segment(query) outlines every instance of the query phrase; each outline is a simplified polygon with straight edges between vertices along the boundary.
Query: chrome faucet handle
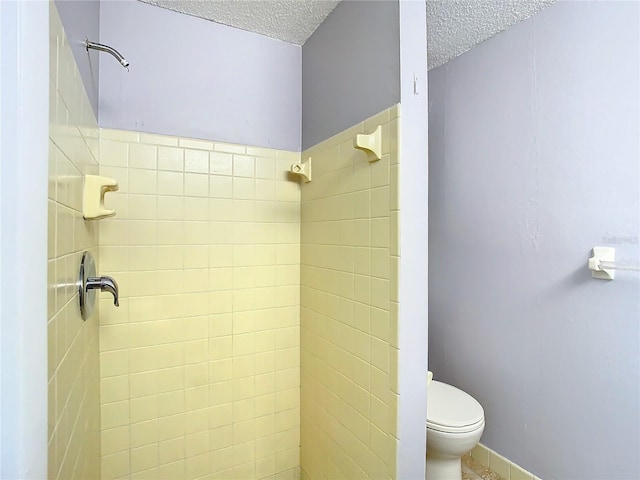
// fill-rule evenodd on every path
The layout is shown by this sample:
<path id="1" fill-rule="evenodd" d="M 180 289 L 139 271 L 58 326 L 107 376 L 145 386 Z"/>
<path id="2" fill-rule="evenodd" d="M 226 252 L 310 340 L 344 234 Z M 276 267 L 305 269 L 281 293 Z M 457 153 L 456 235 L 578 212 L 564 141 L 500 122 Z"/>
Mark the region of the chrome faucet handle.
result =
<path id="1" fill-rule="evenodd" d="M 84 251 L 82 257 L 79 269 L 77 285 L 78 293 L 78 300 L 82 319 L 86 320 L 90 318 L 95 304 L 97 294 L 95 290 L 105 291 L 111 293 L 114 299 L 114 306 L 119 307 L 119 291 L 117 282 L 112 277 L 106 276 L 97 276 L 94 259 L 89 251 Z"/>
<path id="2" fill-rule="evenodd" d="M 100 277 L 88 277 L 86 281 L 86 287 L 87 291 L 91 289 L 99 289 L 104 292 L 104 291 L 108 292 L 112 294 L 114 298 L 114 304 L 117 308 L 119 305 L 119 295 L 117 282 L 111 277 L 107 276 L 102 276 Z"/>

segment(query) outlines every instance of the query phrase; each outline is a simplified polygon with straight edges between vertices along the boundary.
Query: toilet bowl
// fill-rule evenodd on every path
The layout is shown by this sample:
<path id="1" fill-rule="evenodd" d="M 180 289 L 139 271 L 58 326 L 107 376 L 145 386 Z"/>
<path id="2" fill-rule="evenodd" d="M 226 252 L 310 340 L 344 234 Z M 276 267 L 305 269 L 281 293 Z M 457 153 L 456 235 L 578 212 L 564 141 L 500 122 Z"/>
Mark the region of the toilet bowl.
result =
<path id="1" fill-rule="evenodd" d="M 437 381 L 432 381 L 428 383 L 427 398 L 427 425 L 426 480 L 461 480 L 461 457 L 474 448 L 480 440 L 485 424 L 483 408 L 474 398 L 465 392 L 453 386 Z"/>

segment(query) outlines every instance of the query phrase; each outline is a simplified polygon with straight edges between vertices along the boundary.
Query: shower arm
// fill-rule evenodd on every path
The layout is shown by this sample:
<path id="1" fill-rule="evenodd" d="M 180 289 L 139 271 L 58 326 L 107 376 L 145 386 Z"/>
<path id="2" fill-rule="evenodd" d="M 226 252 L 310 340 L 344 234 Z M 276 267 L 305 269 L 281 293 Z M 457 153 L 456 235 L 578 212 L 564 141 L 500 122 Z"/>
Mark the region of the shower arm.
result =
<path id="1" fill-rule="evenodd" d="M 85 41 L 86 50 L 93 49 L 109 53 L 115 57 L 122 66 L 128 70 L 129 62 L 115 49 L 106 45 L 89 41 L 88 38 Z"/>

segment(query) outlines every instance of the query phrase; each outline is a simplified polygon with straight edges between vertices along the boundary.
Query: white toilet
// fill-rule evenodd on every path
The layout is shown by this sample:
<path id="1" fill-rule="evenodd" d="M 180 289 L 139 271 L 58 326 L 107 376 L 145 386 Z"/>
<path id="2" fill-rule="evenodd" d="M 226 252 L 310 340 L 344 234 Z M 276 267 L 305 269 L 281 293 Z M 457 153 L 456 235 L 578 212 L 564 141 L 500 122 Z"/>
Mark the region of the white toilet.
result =
<path id="1" fill-rule="evenodd" d="M 485 423 L 483 407 L 471 396 L 458 388 L 436 381 L 429 381 L 427 389 L 427 426 L 426 480 L 461 480 L 461 457 L 474 448 L 479 441 L 483 432 Z"/>

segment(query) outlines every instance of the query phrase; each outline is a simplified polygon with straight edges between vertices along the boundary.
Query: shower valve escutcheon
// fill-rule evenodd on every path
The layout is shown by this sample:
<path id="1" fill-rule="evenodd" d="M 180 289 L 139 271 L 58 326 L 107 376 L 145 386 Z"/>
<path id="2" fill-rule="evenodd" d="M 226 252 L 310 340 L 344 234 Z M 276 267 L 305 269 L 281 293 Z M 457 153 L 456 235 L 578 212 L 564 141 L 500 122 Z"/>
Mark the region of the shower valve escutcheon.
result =
<path id="1" fill-rule="evenodd" d="M 118 290 L 118 286 L 116 281 L 112 277 L 106 276 L 99 277 L 88 277 L 85 286 L 86 290 L 95 289 L 99 289 L 103 292 L 108 292 L 112 294 L 114 298 L 114 304 L 117 308 L 119 305 Z"/>
<path id="2" fill-rule="evenodd" d="M 117 308 L 119 305 L 119 291 L 117 282 L 112 277 L 106 276 L 97 276 L 95 264 L 93 257 L 89 251 L 83 253 L 80 266 L 77 286 L 79 295 L 79 304 L 81 315 L 83 320 L 87 320 L 91 315 L 96 301 L 96 290 L 113 294 L 113 303 Z"/>

